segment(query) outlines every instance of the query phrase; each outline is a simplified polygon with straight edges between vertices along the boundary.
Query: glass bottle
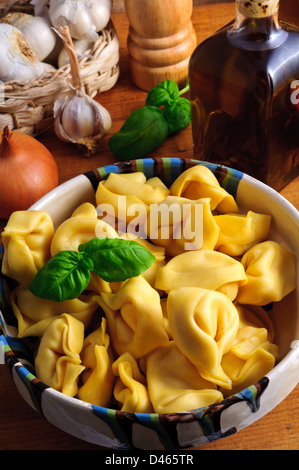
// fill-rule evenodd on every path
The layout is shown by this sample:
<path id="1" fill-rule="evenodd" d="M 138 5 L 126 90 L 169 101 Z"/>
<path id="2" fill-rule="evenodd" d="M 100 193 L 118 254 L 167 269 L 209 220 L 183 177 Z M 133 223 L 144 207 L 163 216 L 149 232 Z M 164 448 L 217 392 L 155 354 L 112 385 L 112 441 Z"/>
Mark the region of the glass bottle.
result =
<path id="1" fill-rule="evenodd" d="M 279 191 L 299 173 L 299 29 L 278 19 L 279 0 L 236 0 L 236 19 L 199 45 L 191 57 L 189 65 L 190 93 L 192 109 L 192 129 L 195 158 L 232 167 L 255 177 Z"/>

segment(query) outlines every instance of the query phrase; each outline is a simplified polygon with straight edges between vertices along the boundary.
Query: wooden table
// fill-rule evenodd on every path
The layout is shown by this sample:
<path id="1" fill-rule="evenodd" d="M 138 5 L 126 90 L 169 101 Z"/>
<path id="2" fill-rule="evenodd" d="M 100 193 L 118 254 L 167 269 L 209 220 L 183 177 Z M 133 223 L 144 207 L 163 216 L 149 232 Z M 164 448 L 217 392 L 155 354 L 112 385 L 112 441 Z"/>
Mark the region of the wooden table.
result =
<path id="1" fill-rule="evenodd" d="M 120 76 L 115 88 L 99 96 L 99 100 L 111 113 L 113 123 L 111 132 L 103 141 L 100 151 L 90 159 L 84 158 L 74 146 L 59 141 L 51 129 L 38 138 L 52 153 L 57 162 L 61 183 L 81 173 L 116 161 L 108 146 L 109 137 L 119 129 L 126 118 L 131 112 L 144 104 L 146 93 L 137 89 L 131 81 L 129 74 L 126 42 L 128 23 L 125 14 L 115 12 L 112 17 L 120 40 Z M 75 438 L 54 427 L 29 407 L 16 390 L 4 365 L 0 365 L 0 450 L 98 450 L 98 447 Z M 234 435 L 200 447 L 201 450 L 299 450 L 299 384 L 290 395 L 278 406 L 259 421 Z M 211 5 L 194 7 L 193 20 L 198 36 L 198 41 L 201 41 L 234 17 L 234 3 L 222 3 L 221 6 Z M 193 158 L 191 131 L 191 127 L 167 140 L 153 155 Z M 281 192 L 297 209 L 299 209 L 299 177 Z M 284 18 L 299 22 L 298 9 L 293 4 L 283 11 Z M 5 225 L 5 221 L 1 221 L 0 230 Z"/>

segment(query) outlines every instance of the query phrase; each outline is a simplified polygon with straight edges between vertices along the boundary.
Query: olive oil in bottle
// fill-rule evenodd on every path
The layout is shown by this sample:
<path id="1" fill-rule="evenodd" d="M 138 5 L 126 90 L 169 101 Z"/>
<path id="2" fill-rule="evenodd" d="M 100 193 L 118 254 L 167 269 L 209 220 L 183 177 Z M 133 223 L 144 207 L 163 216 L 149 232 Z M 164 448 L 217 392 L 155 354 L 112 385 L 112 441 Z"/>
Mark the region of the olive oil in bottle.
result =
<path id="1" fill-rule="evenodd" d="M 236 0 L 236 19 L 196 47 L 189 64 L 190 93 L 192 112 L 192 128 L 195 158 L 232 167 L 255 177 L 277 190 L 281 189 L 299 173 L 299 29 L 283 22 L 278 19 L 279 0 Z"/>

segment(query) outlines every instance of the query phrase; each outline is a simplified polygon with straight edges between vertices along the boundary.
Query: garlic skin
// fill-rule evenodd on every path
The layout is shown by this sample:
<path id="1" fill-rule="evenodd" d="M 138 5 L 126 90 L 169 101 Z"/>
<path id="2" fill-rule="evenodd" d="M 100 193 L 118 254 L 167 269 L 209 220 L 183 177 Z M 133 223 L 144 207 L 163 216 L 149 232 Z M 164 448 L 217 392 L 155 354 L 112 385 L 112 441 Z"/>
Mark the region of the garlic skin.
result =
<path id="1" fill-rule="evenodd" d="M 57 137 L 63 141 L 75 143 L 80 146 L 84 147 L 85 155 L 90 156 L 96 151 L 99 141 L 110 131 L 112 124 L 111 116 L 107 109 L 91 98 L 83 92 L 78 90 L 70 90 L 70 92 L 62 94 L 55 100 L 54 107 L 54 130 Z"/>
<path id="2" fill-rule="evenodd" d="M 19 12 L 15 12 L 7 15 L 1 19 L 1 23 L 7 23 L 17 28 L 23 35 L 29 46 L 35 53 L 40 61 L 43 61 L 53 50 L 56 44 L 57 37 L 51 27 L 50 22 L 46 17 L 36 16 Z"/>
<path id="3" fill-rule="evenodd" d="M 29 46 L 24 37 L 19 30 L 10 24 L 0 23 L 0 79 L 4 82 L 13 80 L 26 81 L 41 75 L 44 71 L 43 66 Z"/>
<path id="4" fill-rule="evenodd" d="M 78 40 L 74 40 L 73 42 L 74 46 L 78 59 L 80 59 L 80 57 L 86 53 L 86 51 L 90 49 L 94 43 L 95 42 L 88 40 L 90 39 L 84 39 Z M 57 62 L 59 68 L 62 67 L 70 62 L 69 56 L 65 48 L 62 48 L 62 49 L 59 54 Z"/>
<path id="5" fill-rule="evenodd" d="M 69 29 L 71 37 L 75 39 L 80 39 L 87 38 L 93 41 L 97 39 L 97 33 L 104 28 L 108 23 L 110 18 L 112 6 L 112 0 L 50 0 L 49 7 L 49 17 L 52 24 L 55 28 L 58 28 L 66 25 Z"/>

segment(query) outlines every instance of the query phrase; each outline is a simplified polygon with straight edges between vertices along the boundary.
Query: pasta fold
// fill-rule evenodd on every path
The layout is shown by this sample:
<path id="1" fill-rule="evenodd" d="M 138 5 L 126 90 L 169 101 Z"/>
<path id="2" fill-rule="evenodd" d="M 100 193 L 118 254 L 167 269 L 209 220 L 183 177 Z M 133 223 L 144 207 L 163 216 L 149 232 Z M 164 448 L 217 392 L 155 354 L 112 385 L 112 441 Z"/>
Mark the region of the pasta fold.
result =
<path id="1" fill-rule="evenodd" d="M 45 211 L 26 210 L 28 211 L 17 211 L 12 213 L 2 234 L 2 240 L 4 247 L 4 254 L 2 266 L 2 273 L 7 276 L 15 280 L 24 287 L 28 287 L 30 283 L 38 271 L 50 258 L 50 246 L 54 233 L 54 226 L 51 218 Z"/>
<path id="2" fill-rule="evenodd" d="M 256 213 L 249 210 L 246 215 L 242 214 L 232 214 L 216 215 L 215 220 L 220 230 L 219 233 L 219 237 L 215 249 L 230 256 L 241 256 L 253 246 L 258 243 L 265 241 L 269 233 L 271 221 L 271 216 L 269 215 Z"/>
<path id="3" fill-rule="evenodd" d="M 83 384 L 78 391 L 78 397 L 82 400 L 95 405 L 100 406 L 107 407 L 110 402 L 113 389 L 114 377 L 112 370 L 113 354 L 110 347 L 110 339 L 108 334 L 106 331 L 106 320 L 103 316 L 101 323 L 101 326 L 86 337 L 83 344 L 83 348 L 81 354 L 82 363 L 85 369 L 82 375 Z"/>
<path id="4" fill-rule="evenodd" d="M 112 365 L 113 372 L 116 377 L 116 382 L 114 388 L 114 394 L 115 398 L 121 405 L 121 411 L 132 413 L 150 413 L 154 411 L 148 393 L 145 376 L 140 371 L 137 362 L 133 356 L 128 353 L 123 353 Z"/>
<path id="5" fill-rule="evenodd" d="M 171 186 L 170 189 L 171 194 L 175 196 L 181 196 L 190 199 L 210 198 L 211 202 L 211 208 L 212 212 L 216 207 L 219 212 L 224 213 L 229 212 L 238 213 L 239 209 L 232 195 L 231 195 L 224 189 L 220 185 L 216 177 L 210 169 L 202 165 L 196 165 L 186 170 L 180 175 L 178 177 Z"/>
<path id="6" fill-rule="evenodd" d="M 240 287 L 237 298 L 238 303 L 243 304 L 260 305 L 265 305 L 274 301 L 279 301 L 291 292 L 296 288 L 296 259 L 293 253 L 278 243 L 274 241 L 269 240 L 256 245 L 246 252 L 242 258 L 241 262 L 244 267 L 248 281 L 247 284 Z"/>
<path id="7" fill-rule="evenodd" d="M 218 239 L 219 229 L 211 212 L 209 199 L 200 199 L 195 201 L 181 197 L 167 196 L 160 205 L 151 206 L 147 218 L 147 234 L 152 243 L 165 248 L 167 254 L 171 256 L 175 256 L 186 251 L 202 249 L 214 249 Z"/>
<path id="8" fill-rule="evenodd" d="M 170 341 L 166 346 L 155 349 L 145 358 L 146 364 L 146 374 L 149 394 L 155 413 L 173 413 L 186 411 L 196 409 L 216 403 L 223 399 L 223 394 L 217 390 L 215 385 L 202 378 L 194 366 L 187 358 L 177 347 L 174 341 Z"/>
<path id="9" fill-rule="evenodd" d="M 164 266 L 158 270 L 157 276 L 155 284 L 155 288 L 168 292 L 179 287 L 198 287 L 222 292 L 229 296 L 231 300 L 235 300 L 239 287 L 247 283 L 247 277 L 243 265 L 238 261 L 229 256 L 219 252 L 211 250 L 199 250 L 192 252 L 187 252 L 179 255 L 173 258 Z"/>
<path id="10" fill-rule="evenodd" d="M 239 316 L 236 308 L 229 298 L 225 295 L 219 292 L 199 288 L 184 287 L 171 291 L 168 296 L 167 305 L 169 328 L 176 344 L 179 349 L 190 361 L 197 369 L 202 376 L 207 379 L 218 384 L 222 384 L 223 388 L 231 388 L 231 382 L 226 378 L 221 369 L 221 360 L 223 355 L 229 351 L 236 337 L 239 326 Z"/>
<path id="11" fill-rule="evenodd" d="M 99 304 L 106 314 L 111 342 L 114 349 L 118 355 L 128 352 L 136 359 L 140 358 L 152 350 L 167 343 L 168 337 L 165 331 L 163 317 L 159 295 L 142 276 L 129 279 L 115 294 L 103 293 L 97 298 Z"/>
<path id="12" fill-rule="evenodd" d="M 86 295 L 82 294 L 79 298 L 57 302 L 40 298 L 31 293 L 32 292 L 18 285 L 13 291 L 11 297 L 11 306 L 18 323 L 18 337 L 21 338 L 31 336 L 42 336 L 49 324 L 58 316 L 64 313 L 69 314 L 84 324 L 85 329 L 89 325 L 98 306 L 93 294 Z"/>
<path id="13" fill-rule="evenodd" d="M 85 367 L 81 364 L 80 353 L 83 347 L 84 335 L 84 326 L 82 322 L 67 314 L 63 314 L 52 321 L 42 336 L 35 360 L 35 367 L 37 375 L 42 382 L 51 387 L 69 396 L 75 396 L 78 391 L 78 380 L 79 376 Z"/>
<path id="14" fill-rule="evenodd" d="M 278 347 L 272 343 L 273 337 L 272 326 L 268 324 L 267 328 L 256 325 L 251 321 L 257 319 L 252 317 L 247 309 L 237 307 L 240 318 L 240 326 L 233 345 L 227 353 L 223 355 L 221 365 L 224 371 L 230 378 L 232 382 L 232 387 L 230 394 L 236 393 L 255 383 L 267 374 L 274 367 L 275 363 L 278 359 L 279 355 Z M 225 396 L 228 393 L 223 390 Z"/>

